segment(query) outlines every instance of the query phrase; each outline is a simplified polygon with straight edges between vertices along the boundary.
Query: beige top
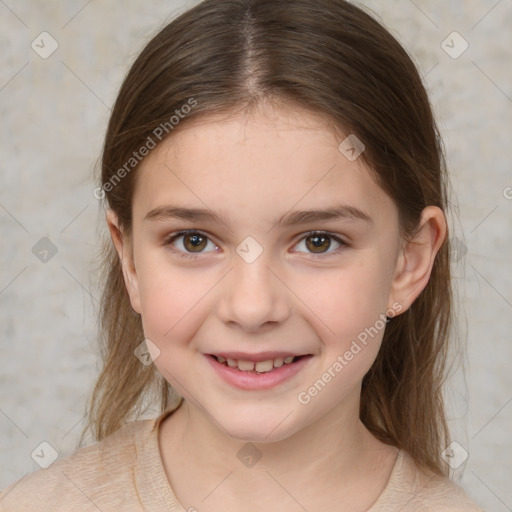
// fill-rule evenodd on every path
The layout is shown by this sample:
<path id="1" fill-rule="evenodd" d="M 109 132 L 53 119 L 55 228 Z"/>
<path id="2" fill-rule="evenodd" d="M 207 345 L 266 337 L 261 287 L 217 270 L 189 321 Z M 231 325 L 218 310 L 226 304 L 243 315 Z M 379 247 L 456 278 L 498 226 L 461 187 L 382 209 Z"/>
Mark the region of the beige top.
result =
<path id="1" fill-rule="evenodd" d="M 47 512 L 187 512 L 177 500 L 167 478 L 159 448 L 158 435 L 159 424 L 173 411 L 167 411 L 155 419 L 134 421 L 101 441 L 80 449 L 68 457 L 56 461 L 46 469 L 35 471 L 9 486 L 0 493 L 0 512 Z M 461 488 L 447 478 L 430 477 L 418 471 L 412 458 L 404 451 L 400 449 L 387 485 L 376 502 L 368 512 L 446 512 L 450 511 L 467 512 L 484 512 L 471 501 Z"/>

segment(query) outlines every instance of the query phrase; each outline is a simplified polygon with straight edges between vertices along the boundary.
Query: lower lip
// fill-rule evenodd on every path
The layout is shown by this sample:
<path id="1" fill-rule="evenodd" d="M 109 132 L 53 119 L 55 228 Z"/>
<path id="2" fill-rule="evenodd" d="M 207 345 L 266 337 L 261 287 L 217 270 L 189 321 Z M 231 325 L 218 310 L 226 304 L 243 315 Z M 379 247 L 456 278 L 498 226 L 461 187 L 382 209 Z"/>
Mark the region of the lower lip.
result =
<path id="1" fill-rule="evenodd" d="M 275 387 L 294 376 L 304 368 L 312 357 L 312 355 L 304 356 L 295 362 L 286 364 L 269 372 L 263 373 L 254 373 L 247 371 L 242 371 L 236 368 L 232 368 L 219 362 L 214 356 L 206 355 L 205 356 L 218 375 L 227 383 L 243 390 L 261 390 L 270 389 Z"/>

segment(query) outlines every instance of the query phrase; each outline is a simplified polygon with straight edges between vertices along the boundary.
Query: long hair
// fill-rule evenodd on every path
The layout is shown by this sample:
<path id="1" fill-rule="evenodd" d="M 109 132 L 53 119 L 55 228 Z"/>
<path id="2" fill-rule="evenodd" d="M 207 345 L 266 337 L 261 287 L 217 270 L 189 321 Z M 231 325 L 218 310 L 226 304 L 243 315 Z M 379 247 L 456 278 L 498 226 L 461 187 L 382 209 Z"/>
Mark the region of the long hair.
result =
<path id="1" fill-rule="evenodd" d="M 412 59 L 394 37 L 366 11 L 342 0 L 204 0 L 161 29 L 142 50 L 124 79 L 107 128 L 101 160 L 101 191 L 125 233 L 131 233 L 133 195 L 141 149 L 157 144 L 200 116 L 242 112 L 268 101 L 283 102 L 321 116 L 326 122 L 358 137 L 367 147 L 361 156 L 381 188 L 394 200 L 399 212 L 400 231 L 405 240 L 413 234 L 425 206 L 434 205 L 447 212 L 447 175 L 442 144 L 425 88 Z M 449 436 L 442 394 L 452 321 L 452 299 L 449 238 L 438 252 L 427 286 L 407 311 L 389 320 L 377 358 L 362 382 L 360 417 L 367 429 L 383 442 L 406 450 L 420 466 L 440 474 L 449 474 L 440 454 Z M 90 428 L 95 440 L 101 440 L 141 414 L 143 403 L 157 403 L 162 413 L 180 398 L 152 365 L 143 365 L 133 354 L 144 338 L 140 317 L 133 311 L 124 282 L 120 262 L 111 239 L 105 238 L 101 255 L 103 290 L 100 315 L 100 340 L 103 366 L 88 405 L 88 422 L 82 435 Z"/>

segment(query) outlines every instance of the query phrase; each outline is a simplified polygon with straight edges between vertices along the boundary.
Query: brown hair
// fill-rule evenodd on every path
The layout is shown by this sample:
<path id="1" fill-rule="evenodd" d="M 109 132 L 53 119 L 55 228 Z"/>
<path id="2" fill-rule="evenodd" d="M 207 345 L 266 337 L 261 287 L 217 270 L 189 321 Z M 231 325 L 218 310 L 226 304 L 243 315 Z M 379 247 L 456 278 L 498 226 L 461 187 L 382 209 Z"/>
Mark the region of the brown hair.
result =
<path id="1" fill-rule="evenodd" d="M 109 122 L 102 155 L 101 182 L 109 206 L 117 215 L 124 233 L 131 233 L 132 199 L 138 168 L 129 158 L 164 126 L 166 137 L 198 117 L 246 111 L 266 101 L 283 102 L 321 116 L 327 123 L 356 135 L 367 146 L 361 157 L 374 174 L 377 182 L 397 204 L 403 238 L 412 236 L 425 206 L 436 205 L 446 212 L 446 172 L 442 147 L 425 88 L 411 58 L 393 36 L 365 11 L 342 0 L 204 0 L 161 29 L 135 60 L 122 85 Z M 421 467 L 442 475 L 449 473 L 440 455 L 449 437 L 442 394 L 446 370 L 451 323 L 450 245 L 447 238 L 436 257 L 429 283 L 409 309 L 389 321 L 377 359 L 363 380 L 360 413 L 361 421 L 379 440 L 407 451 Z M 99 441 L 140 415 L 144 400 L 158 399 L 161 412 L 167 410 L 173 400 L 171 387 L 152 365 L 144 366 L 134 355 L 134 350 L 144 338 L 141 319 L 132 309 L 123 278 L 120 262 L 110 238 L 104 240 L 102 262 L 104 270 L 100 320 L 103 367 L 88 406 L 88 426 Z M 178 124 L 170 123 L 170 117 L 181 113 Z M 183 105 L 195 105 L 184 113 Z"/>

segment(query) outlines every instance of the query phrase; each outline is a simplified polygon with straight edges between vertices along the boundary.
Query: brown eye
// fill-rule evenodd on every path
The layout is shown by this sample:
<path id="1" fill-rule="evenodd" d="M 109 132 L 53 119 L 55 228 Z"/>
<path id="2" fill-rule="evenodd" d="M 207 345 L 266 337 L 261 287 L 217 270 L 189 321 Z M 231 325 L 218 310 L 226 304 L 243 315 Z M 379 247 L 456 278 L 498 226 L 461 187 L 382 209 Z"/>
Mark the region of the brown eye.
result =
<path id="1" fill-rule="evenodd" d="M 201 254 L 210 252 L 212 252 L 204 249 L 210 244 L 215 250 L 217 247 L 210 239 L 207 235 L 197 231 L 183 231 L 173 235 L 166 239 L 165 245 L 173 246 L 176 250 L 173 249 L 179 256 L 191 258 Z"/>
<path id="2" fill-rule="evenodd" d="M 183 236 L 183 244 L 186 250 L 192 252 L 200 252 L 206 247 L 207 243 L 207 239 L 204 235 L 198 234 L 187 234 Z"/>
<path id="3" fill-rule="evenodd" d="M 321 256 L 325 255 L 327 256 L 339 252 L 348 246 L 343 240 L 329 233 L 319 232 L 311 232 L 301 239 L 297 245 L 299 247 L 303 245 L 302 250 L 297 252 L 304 252 Z M 333 240 L 335 245 L 333 249 L 332 248 Z"/>
<path id="4" fill-rule="evenodd" d="M 324 252 L 329 249 L 331 244 L 329 236 L 322 234 L 319 235 L 315 234 L 316 235 L 311 235 L 306 238 L 306 245 L 309 250 L 314 253 L 320 253 Z"/>

